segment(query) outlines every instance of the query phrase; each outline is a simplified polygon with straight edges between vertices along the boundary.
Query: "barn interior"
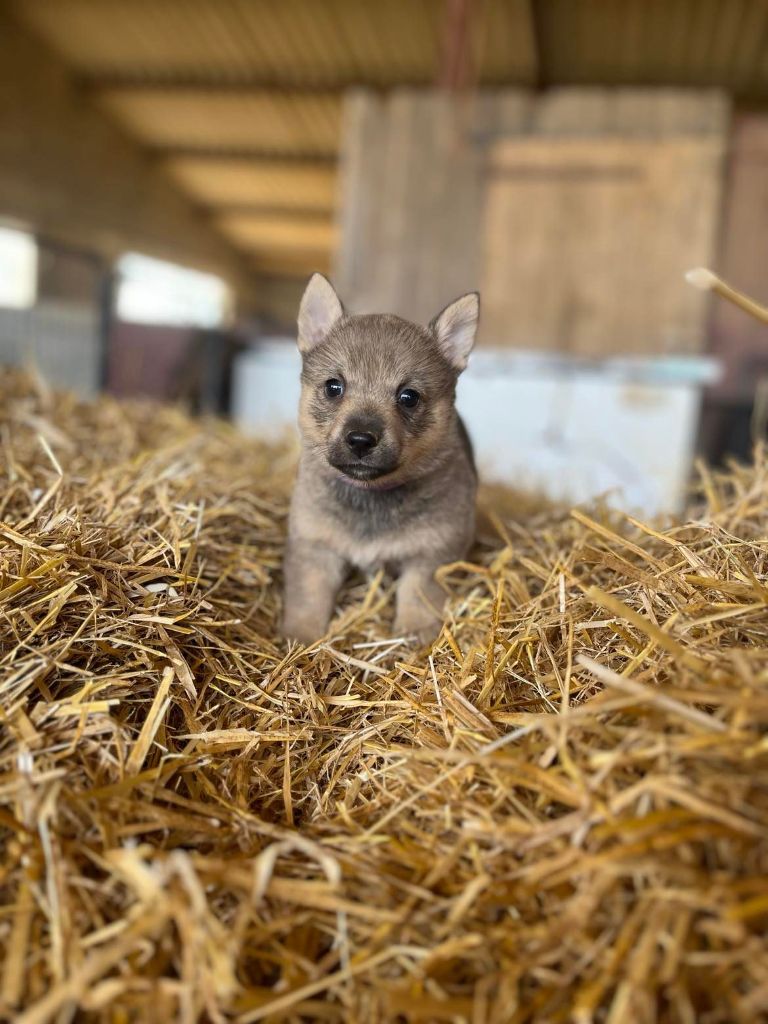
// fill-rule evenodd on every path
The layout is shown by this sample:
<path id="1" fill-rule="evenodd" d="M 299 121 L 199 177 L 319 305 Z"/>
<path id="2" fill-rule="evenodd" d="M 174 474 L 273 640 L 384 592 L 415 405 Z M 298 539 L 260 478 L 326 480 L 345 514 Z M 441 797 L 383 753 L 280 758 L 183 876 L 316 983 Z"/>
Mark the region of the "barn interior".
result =
<path id="1" fill-rule="evenodd" d="M 0 1017 L 21 1024 L 249 1024 L 252 1020 L 392 1024 L 748 1024 L 768 1018 L 767 549 L 768 338 L 765 322 L 684 280 L 689 269 L 706 266 L 754 299 L 768 302 L 768 0 L 0 0 Z M 456 296 L 481 292 L 479 340 L 457 392 L 480 465 L 482 528 L 466 560 L 440 570 L 450 609 L 439 637 L 426 648 L 392 632 L 393 581 L 383 572 L 353 577 L 342 591 L 329 633 L 306 647 L 281 637 L 281 563 L 295 462 L 299 371 L 295 314 L 310 274 L 328 275 L 350 312 L 385 311 L 426 323 Z"/>

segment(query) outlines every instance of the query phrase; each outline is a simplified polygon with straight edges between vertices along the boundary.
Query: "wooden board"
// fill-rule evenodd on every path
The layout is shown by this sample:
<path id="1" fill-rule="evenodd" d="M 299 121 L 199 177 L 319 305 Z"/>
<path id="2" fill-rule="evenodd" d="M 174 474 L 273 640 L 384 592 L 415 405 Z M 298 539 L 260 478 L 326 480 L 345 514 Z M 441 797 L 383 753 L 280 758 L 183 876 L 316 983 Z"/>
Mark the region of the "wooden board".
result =
<path id="1" fill-rule="evenodd" d="M 352 310 L 387 310 L 424 321 L 455 296 L 477 287 L 483 296 L 479 344 L 556 349 L 588 354 L 683 352 L 701 349 L 705 300 L 682 282 L 683 271 L 712 258 L 719 208 L 722 157 L 729 107 L 724 95 L 712 91 L 554 89 L 540 96 L 518 89 L 456 97 L 436 92 L 400 90 L 385 96 L 360 91 L 346 100 L 340 173 L 340 226 L 334 278 L 345 301 Z"/>
<path id="2" fill-rule="evenodd" d="M 495 131 L 499 123 L 522 129 L 528 102 L 524 94 L 513 91 L 461 101 L 442 93 L 401 90 L 383 99 L 364 92 L 347 99 L 341 163 L 340 243 L 334 275 L 344 301 L 353 309 L 388 311 L 426 322 L 456 296 L 480 286 L 484 139 L 475 134 L 480 125 Z"/>
<path id="3" fill-rule="evenodd" d="M 713 254 L 720 192 L 722 145 L 717 137 L 676 137 L 658 140 L 631 138 L 521 138 L 498 141 L 489 153 L 485 224 L 483 284 L 483 336 L 486 344 L 561 351 L 582 355 L 698 352 L 703 347 L 706 300 L 683 282 L 683 273 L 692 266 L 710 263 Z"/>

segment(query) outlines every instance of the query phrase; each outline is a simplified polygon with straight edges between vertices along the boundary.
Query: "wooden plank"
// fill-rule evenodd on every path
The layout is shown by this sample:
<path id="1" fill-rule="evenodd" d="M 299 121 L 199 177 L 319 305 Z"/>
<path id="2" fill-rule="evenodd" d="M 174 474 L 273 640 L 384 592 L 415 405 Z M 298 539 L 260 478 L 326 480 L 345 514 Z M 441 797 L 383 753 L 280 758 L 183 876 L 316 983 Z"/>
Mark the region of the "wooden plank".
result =
<path id="1" fill-rule="evenodd" d="M 726 131 L 729 118 L 729 104 L 725 95 L 717 90 L 698 90 L 630 88 L 558 88 L 547 91 L 535 103 L 531 111 L 530 130 L 535 135 L 590 137 L 611 135 L 619 137 L 638 137 L 654 139 L 684 135 L 720 135 Z"/>
<path id="2" fill-rule="evenodd" d="M 719 198 L 720 164 L 729 106 L 721 94 L 655 90 L 558 89 L 539 97 L 520 89 L 478 94 L 468 99 L 433 92 L 400 90 L 385 98 L 362 93 L 347 101 L 341 165 L 340 239 L 335 275 L 344 300 L 352 309 L 389 310 L 423 322 L 459 293 L 478 287 L 484 295 L 480 343 L 569 349 L 573 351 L 695 351 L 701 347 L 704 300 L 683 286 L 681 276 L 691 262 L 705 262 L 712 257 Z M 570 156 L 600 172 L 600 160 L 625 164 L 638 176 L 634 192 L 627 180 L 611 183 L 603 177 L 561 181 L 537 178 L 530 167 L 526 184 L 503 185 L 485 170 L 503 151 L 555 158 L 558 142 L 572 147 Z M 667 139 L 672 148 L 658 148 Z"/>
<path id="3" fill-rule="evenodd" d="M 338 214 L 339 232 L 342 242 L 339 246 L 334 267 L 334 279 L 347 306 L 354 310 L 370 309 L 382 293 L 371 287 L 377 264 L 377 248 L 380 239 L 384 183 L 384 166 L 381 158 L 384 142 L 382 136 L 386 129 L 386 119 L 383 101 L 378 95 L 361 90 L 350 93 L 344 104 L 342 138 L 339 169 L 339 199 Z"/>
<path id="4" fill-rule="evenodd" d="M 521 121 L 525 104 L 506 105 L 484 96 L 463 101 L 437 92 L 400 90 L 385 99 L 362 93 L 348 101 L 341 164 L 340 242 L 335 275 L 342 296 L 351 309 L 388 310 L 425 323 L 458 294 L 479 286 L 481 260 L 480 231 L 483 190 L 484 137 L 478 137 L 478 128 L 513 114 Z"/>
<path id="5" fill-rule="evenodd" d="M 712 261 L 721 177 L 722 143 L 705 137 L 656 141 L 632 139 L 523 139 L 500 141 L 492 149 L 488 183 L 483 284 L 483 337 L 487 344 L 562 351 L 580 355 L 699 352 L 704 340 L 705 300 L 684 285 L 682 275 L 689 266 Z"/>

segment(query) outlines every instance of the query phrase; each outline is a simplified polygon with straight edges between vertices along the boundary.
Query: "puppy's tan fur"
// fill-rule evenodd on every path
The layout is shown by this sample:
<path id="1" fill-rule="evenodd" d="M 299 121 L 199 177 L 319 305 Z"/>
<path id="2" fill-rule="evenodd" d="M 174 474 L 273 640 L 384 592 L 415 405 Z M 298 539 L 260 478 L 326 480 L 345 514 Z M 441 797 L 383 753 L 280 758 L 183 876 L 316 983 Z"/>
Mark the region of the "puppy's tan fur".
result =
<path id="1" fill-rule="evenodd" d="M 299 346 L 303 359 L 299 422 L 303 448 L 291 507 L 285 564 L 284 633 L 308 644 L 326 634 L 338 590 L 350 566 L 369 569 L 383 564 L 399 574 L 395 632 L 426 642 L 439 633 L 445 596 L 434 578 L 438 566 L 462 558 L 474 538 L 476 477 L 468 436 L 454 408 L 455 384 L 473 346 L 478 316 L 478 296 L 473 292 L 455 301 L 425 328 L 391 315 L 347 316 L 329 281 L 315 273 L 306 288 L 299 314 Z M 350 448 L 350 433 L 362 430 L 377 443 L 362 455 Z M 404 407 L 403 389 L 419 394 L 415 408 Z"/>

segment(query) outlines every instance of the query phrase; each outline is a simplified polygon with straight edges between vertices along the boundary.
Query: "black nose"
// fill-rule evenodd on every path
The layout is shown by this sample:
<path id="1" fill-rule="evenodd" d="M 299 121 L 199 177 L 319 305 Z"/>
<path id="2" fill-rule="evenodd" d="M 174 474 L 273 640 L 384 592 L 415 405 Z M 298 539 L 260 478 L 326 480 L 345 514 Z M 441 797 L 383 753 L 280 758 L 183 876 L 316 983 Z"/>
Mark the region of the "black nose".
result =
<path id="1" fill-rule="evenodd" d="M 364 431 L 350 431 L 346 436 L 346 441 L 348 446 L 357 457 L 361 458 L 370 452 L 378 444 L 378 439 L 374 434 Z"/>

